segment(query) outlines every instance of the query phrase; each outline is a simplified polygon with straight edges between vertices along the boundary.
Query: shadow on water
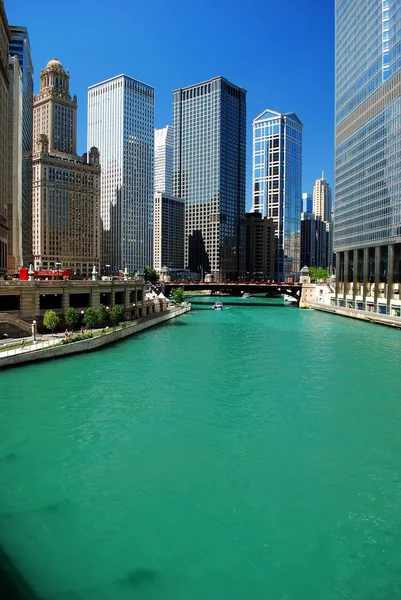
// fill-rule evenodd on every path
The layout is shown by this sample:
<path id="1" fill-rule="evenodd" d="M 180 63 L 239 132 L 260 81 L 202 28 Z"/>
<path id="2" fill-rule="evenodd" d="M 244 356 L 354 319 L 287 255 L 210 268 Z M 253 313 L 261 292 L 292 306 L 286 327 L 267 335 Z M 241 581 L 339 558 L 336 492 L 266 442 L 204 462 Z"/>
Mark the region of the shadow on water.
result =
<path id="1" fill-rule="evenodd" d="M 7 600 L 42 600 L 32 589 L 24 579 L 14 565 L 10 557 L 6 553 L 0 545 L 0 598 Z"/>
<path id="2" fill-rule="evenodd" d="M 7 464 L 15 462 L 18 458 L 18 454 L 14 453 L 8 453 L 8 454 L 1 456 L 0 457 L 0 463 L 4 463 Z"/>
<path id="3" fill-rule="evenodd" d="M 64 499 L 57 502 L 51 503 L 42 507 L 34 508 L 22 511 L 5 511 L 0 514 L 0 519 L 14 519 L 15 517 L 19 517 L 39 513 L 44 513 L 51 514 L 63 512 L 71 510 L 73 507 L 73 505 L 69 499 Z"/>
<path id="4" fill-rule="evenodd" d="M 144 585 L 153 584 L 157 583 L 159 579 L 159 574 L 156 570 L 147 568 L 137 568 L 129 571 L 123 578 L 118 580 L 121 585 L 125 585 L 134 588 L 138 588 Z"/>

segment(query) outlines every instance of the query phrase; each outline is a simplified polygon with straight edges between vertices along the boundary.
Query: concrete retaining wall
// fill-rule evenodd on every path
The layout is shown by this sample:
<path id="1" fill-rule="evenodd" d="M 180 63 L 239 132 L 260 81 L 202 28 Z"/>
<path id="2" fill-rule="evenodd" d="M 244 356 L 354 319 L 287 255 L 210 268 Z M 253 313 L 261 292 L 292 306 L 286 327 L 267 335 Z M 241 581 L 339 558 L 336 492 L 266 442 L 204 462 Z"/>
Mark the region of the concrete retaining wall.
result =
<path id="1" fill-rule="evenodd" d="M 25 364 L 36 361 L 46 360 L 84 352 L 94 351 L 106 345 L 113 343 L 151 327 L 159 324 L 184 314 L 191 310 L 191 305 L 187 304 L 184 306 L 170 309 L 164 312 L 155 314 L 148 317 L 144 317 L 137 322 L 133 324 L 128 325 L 124 328 L 113 331 L 100 336 L 68 344 L 34 351 L 26 351 L 17 355 L 0 358 L 0 369 Z"/>
<path id="2" fill-rule="evenodd" d="M 355 309 L 314 303 L 309 303 L 309 307 L 321 311 L 361 320 L 365 321 L 398 328 L 401 328 L 401 317 L 396 317 L 388 315 L 383 315 L 367 311 L 360 311 Z"/>

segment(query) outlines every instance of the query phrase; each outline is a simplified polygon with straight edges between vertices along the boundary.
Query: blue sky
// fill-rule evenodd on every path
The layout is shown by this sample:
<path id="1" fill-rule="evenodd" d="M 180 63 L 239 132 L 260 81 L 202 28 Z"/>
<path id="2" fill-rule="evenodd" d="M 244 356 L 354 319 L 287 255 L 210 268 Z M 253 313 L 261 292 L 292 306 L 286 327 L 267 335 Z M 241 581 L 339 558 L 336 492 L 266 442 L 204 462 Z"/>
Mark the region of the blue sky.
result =
<path id="1" fill-rule="evenodd" d="M 326 179 L 333 185 L 334 36 L 334 2 L 317 0 L 276 2 L 269 0 L 249 0 L 242 2 L 223 0 L 204 0 L 198 3 L 179 0 L 124 0 L 88 2 L 72 0 L 68 3 L 51 0 L 4 0 L 9 24 L 23 25 L 28 28 L 35 71 L 35 91 L 38 91 L 40 71 L 50 58 L 58 58 L 70 73 L 70 90 L 78 96 L 78 153 L 83 154 L 86 146 L 86 106 L 88 86 L 122 72 L 156 87 L 156 128 L 172 122 L 172 90 L 220 75 L 247 89 L 247 208 L 251 201 L 251 163 L 252 119 L 267 107 L 282 112 L 295 111 L 303 123 L 303 191 L 311 191 L 315 180 L 324 168 Z"/>

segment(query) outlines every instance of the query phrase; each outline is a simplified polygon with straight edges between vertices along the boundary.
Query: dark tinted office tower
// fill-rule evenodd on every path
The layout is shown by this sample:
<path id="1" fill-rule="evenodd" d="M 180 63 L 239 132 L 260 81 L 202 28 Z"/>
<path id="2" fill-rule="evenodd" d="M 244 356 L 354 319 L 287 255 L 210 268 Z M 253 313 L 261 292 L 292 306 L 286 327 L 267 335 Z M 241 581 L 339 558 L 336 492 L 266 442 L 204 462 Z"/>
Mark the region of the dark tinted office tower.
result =
<path id="1" fill-rule="evenodd" d="M 237 279 L 243 272 L 243 216 L 245 212 L 245 164 L 246 142 L 246 91 L 222 77 L 218 77 L 195 85 L 175 90 L 173 112 L 174 124 L 173 195 L 185 199 L 185 266 L 194 271 L 213 274 L 216 280 L 227 279 Z"/>
<path id="2" fill-rule="evenodd" d="M 330 233 L 327 229 L 327 223 L 313 213 L 302 212 L 301 215 L 301 264 L 304 266 L 328 269 L 331 264 L 329 256 Z"/>
<path id="3" fill-rule="evenodd" d="M 336 0 L 336 109 L 335 142 L 334 247 L 337 256 L 337 298 L 340 304 L 395 314 L 400 314 L 399 290 L 401 279 L 401 201 L 400 166 L 401 144 L 401 13 L 399 0 Z"/>
<path id="4" fill-rule="evenodd" d="M 245 214 L 245 260 L 246 280 L 255 281 L 259 280 L 264 281 L 274 278 L 275 259 L 275 224 L 273 220 L 263 216 L 259 211 Z"/>
<path id="5" fill-rule="evenodd" d="M 9 85 L 8 68 L 8 60 L 9 30 L 3 0 L 0 0 L 0 276 L 5 274 L 7 270 L 8 222 L 8 184 L 7 151 L 8 123 L 8 89 Z"/>
<path id="6" fill-rule="evenodd" d="M 28 33 L 25 27 L 11 25 L 10 28 L 11 39 L 9 45 L 9 53 L 11 57 L 15 56 L 18 58 L 22 77 L 22 129 L 21 133 L 22 145 L 22 169 L 21 171 L 22 185 L 21 223 L 22 231 L 22 262 L 26 267 L 32 260 L 32 162 L 33 140 L 33 68 Z"/>

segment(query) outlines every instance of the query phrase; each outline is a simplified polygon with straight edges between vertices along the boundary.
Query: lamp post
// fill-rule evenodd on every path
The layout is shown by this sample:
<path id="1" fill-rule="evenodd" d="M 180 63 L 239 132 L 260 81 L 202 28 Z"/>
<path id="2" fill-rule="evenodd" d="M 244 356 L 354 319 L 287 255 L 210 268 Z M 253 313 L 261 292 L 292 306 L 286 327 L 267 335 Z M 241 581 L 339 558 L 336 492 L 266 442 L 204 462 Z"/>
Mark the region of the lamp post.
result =
<path id="1" fill-rule="evenodd" d="M 37 324 L 36 320 L 33 320 L 31 328 L 32 330 L 33 343 L 34 342 L 35 344 L 36 340 Z"/>

